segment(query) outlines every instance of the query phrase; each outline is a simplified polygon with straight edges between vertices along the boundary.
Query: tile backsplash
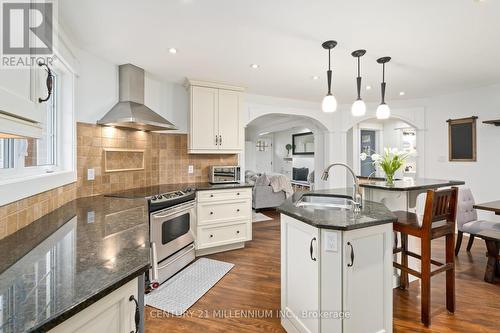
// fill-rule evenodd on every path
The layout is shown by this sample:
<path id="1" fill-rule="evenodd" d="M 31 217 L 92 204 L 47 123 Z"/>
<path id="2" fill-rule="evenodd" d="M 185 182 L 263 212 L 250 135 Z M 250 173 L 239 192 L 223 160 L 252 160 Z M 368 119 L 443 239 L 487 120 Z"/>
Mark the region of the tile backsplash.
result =
<path id="1" fill-rule="evenodd" d="M 235 154 L 187 154 L 187 134 L 164 134 L 121 129 L 84 123 L 77 123 L 77 183 L 70 184 L 17 201 L 0 207 L 0 239 L 11 234 L 53 210 L 76 198 L 95 195 L 137 187 L 159 184 L 191 183 L 208 181 L 209 165 L 236 165 L 239 157 Z M 144 170 L 111 172 L 105 172 L 104 161 L 104 148 L 139 149 L 144 150 Z M 122 157 L 117 153 L 115 161 L 111 153 L 111 160 L 107 160 L 115 167 L 119 169 Z M 94 180 L 87 180 L 88 169 L 94 169 Z M 193 174 L 188 174 L 188 165 L 193 165 Z"/>

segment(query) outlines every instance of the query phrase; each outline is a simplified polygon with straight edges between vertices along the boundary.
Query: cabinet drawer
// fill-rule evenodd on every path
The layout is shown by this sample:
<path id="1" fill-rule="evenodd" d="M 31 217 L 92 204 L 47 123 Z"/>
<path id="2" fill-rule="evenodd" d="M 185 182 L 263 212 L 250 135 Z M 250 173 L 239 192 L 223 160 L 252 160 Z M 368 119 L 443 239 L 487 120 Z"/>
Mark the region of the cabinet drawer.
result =
<path id="1" fill-rule="evenodd" d="M 203 202 L 223 200 L 251 199 L 251 188 L 239 188 L 241 189 L 221 190 L 201 191 L 197 192 L 197 197 L 199 202 Z"/>
<path id="2" fill-rule="evenodd" d="M 249 219 L 251 218 L 251 203 L 249 199 L 244 200 L 224 201 L 212 203 L 198 203 L 198 225 L 202 225 L 212 223 L 217 223 L 234 220 Z"/>
<path id="3" fill-rule="evenodd" d="M 198 228 L 197 237 L 197 248 L 202 248 L 229 244 L 248 240 L 247 239 L 247 229 L 248 225 L 247 221 L 242 223 L 213 227 Z"/>

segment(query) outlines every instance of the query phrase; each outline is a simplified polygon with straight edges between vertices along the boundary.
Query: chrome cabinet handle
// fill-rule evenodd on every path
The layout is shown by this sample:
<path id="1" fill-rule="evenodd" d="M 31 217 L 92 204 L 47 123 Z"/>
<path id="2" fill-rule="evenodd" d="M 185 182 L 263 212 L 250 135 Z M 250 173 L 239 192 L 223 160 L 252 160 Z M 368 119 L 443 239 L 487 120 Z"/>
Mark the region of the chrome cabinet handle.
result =
<path id="1" fill-rule="evenodd" d="M 313 261 L 315 261 L 318 259 L 314 257 L 313 256 L 313 240 L 315 243 L 316 239 L 315 236 L 312 240 L 311 238 L 310 247 L 310 256 Z"/>
<path id="2" fill-rule="evenodd" d="M 352 267 L 354 263 L 355 254 L 354 253 L 353 245 L 349 242 L 347 242 L 347 245 L 350 246 L 351 250 L 351 254 L 350 256 L 351 262 L 348 264 L 347 265 L 348 267 Z"/>
<path id="3" fill-rule="evenodd" d="M 240 209 L 235 210 L 238 212 L 240 212 Z"/>
<path id="4" fill-rule="evenodd" d="M 219 145 L 218 140 L 218 135 L 216 135 L 215 138 L 215 143 L 217 147 Z"/>
<path id="5" fill-rule="evenodd" d="M 223 136 L 219 135 L 219 145 L 222 145 L 222 137 Z"/>
<path id="6" fill-rule="evenodd" d="M 135 302 L 135 315 L 134 319 L 135 323 L 135 332 L 133 331 L 130 332 L 133 333 L 137 333 L 139 332 L 140 316 L 140 311 L 138 302 L 134 295 L 132 295 L 129 297 L 129 301 L 131 301 Z"/>
<path id="7" fill-rule="evenodd" d="M 211 212 L 210 211 L 210 215 L 213 215 L 215 213 Z"/>
<path id="8" fill-rule="evenodd" d="M 213 234 L 212 234 L 208 237 L 213 238 Z"/>

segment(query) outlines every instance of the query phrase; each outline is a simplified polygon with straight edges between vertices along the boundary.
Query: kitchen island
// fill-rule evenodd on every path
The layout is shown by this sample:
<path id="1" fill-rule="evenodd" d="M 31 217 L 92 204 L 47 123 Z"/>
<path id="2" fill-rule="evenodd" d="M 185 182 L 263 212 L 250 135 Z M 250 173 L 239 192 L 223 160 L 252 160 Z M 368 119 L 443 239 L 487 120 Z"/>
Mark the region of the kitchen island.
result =
<path id="1" fill-rule="evenodd" d="M 281 323 L 287 332 L 347 332 L 352 333 L 363 332 L 392 332 L 392 223 L 397 219 L 383 204 L 364 200 L 358 212 L 351 201 L 353 189 L 342 189 L 300 193 L 296 193 L 277 209 L 281 214 Z"/>
<path id="2" fill-rule="evenodd" d="M 120 199 L 96 196 L 77 199 L 68 203 L 0 241 L 0 296 L 2 300 L 0 315 L 0 331 L 5 333 L 24 332 L 72 332 L 76 330 L 113 333 L 136 331 L 135 317 L 136 313 L 135 298 L 139 303 L 139 311 L 143 310 L 144 272 L 149 268 L 150 262 L 147 204 L 144 200 Z M 140 312 L 139 329 L 144 317 Z"/>

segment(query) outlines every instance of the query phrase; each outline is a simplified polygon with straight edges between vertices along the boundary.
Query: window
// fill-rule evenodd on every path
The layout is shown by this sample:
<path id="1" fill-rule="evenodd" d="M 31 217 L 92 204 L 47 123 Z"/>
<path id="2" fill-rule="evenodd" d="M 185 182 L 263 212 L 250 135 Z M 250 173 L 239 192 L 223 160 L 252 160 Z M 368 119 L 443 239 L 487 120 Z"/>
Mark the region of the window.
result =
<path id="1" fill-rule="evenodd" d="M 58 88 L 56 74 L 54 77 L 53 94 L 46 104 L 45 113 L 42 122 L 43 129 L 41 139 L 35 139 L 31 138 L 25 139 L 0 139 L 0 169 L 18 169 L 40 167 L 48 167 L 57 165 L 57 121 L 58 109 L 57 105 L 58 95 Z"/>

